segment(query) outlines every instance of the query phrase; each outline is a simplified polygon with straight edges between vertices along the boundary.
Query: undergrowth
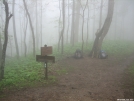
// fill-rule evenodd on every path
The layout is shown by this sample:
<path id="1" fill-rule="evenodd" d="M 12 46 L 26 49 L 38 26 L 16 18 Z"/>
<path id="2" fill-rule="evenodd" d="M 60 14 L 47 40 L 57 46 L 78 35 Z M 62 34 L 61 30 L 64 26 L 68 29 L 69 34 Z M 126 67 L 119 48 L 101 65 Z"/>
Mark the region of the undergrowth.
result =
<path id="1" fill-rule="evenodd" d="M 44 85 L 56 82 L 56 77 L 53 75 L 49 75 L 49 80 L 44 80 L 44 65 L 43 67 L 42 63 L 36 62 L 35 58 L 32 57 L 32 56 L 28 56 L 25 58 L 26 57 L 22 57 L 18 60 L 14 58 L 12 59 L 8 59 L 6 60 L 5 73 L 4 78 L 1 82 L 0 80 L 0 90 L 3 90 L 15 88 L 21 88 L 35 86 L 39 84 Z M 110 55 L 116 55 L 114 56 L 125 55 L 129 55 L 133 52 L 134 48 L 133 44 L 132 42 L 118 41 L 104 41 L 102 48 L 104 50 Z M 61 60 L 66 57 L 68 56 L 72 56 L 74 53 L 76 49 L 81 49 L 81 43 L 78 43 L 73 46 L 69 45 L 70 44 L 64 46 L 64 54 L 62 54 L 56 50 L 58 50 L 56 47 L 58 46 L 54 46 L 53 50 L 53 54 L 51 55 L 55 56 L 56 60 Z M 93 43 L 91 42 L 86 46 L 85 44 L 84 49 L 84 54 L 85 52 L 87 56 L 88 55 L 92 47 Z M 56 71 L 58 75 L 63 74 L 68 72 L 63 68 L 63 69 L 58 70 L 58 68 Z M 133 69 L 133 75 L 134 73 L 134 67 Z"/>
<path id="2" fill-rule="evenodd" d="M 129 69 L 129 72 L 133 79 L 134 77 L 134 62 L 133 62 Z M 131 80 L 132 84 L 132 88 L 134 92 L 134 79 Z"/>

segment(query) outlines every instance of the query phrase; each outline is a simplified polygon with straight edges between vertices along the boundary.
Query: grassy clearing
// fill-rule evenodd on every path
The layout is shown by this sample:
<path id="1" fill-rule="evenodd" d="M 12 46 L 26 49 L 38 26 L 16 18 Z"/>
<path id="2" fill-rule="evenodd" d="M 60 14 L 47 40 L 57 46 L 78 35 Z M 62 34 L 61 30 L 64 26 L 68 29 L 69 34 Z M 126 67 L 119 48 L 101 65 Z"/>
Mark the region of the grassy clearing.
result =
<path id="1" fill-rule="evenodd" d="M 129 72 L 133 79 L 134 77 L 134 61 L 133 64 L 130 66 L 129 71 Z M 134 79 L 131 80 L 132 84 L 132 88 L 134 92 Z"/>
<path id="2" fill-rule="evenodd" d="M 17 88 L 17 89 L 27 87 L 39 86 L 39 84 L 42 85 L 44 85 L 56 82 L 56 77 L 53 75 L 49 75 L 49 79 L 48 81 L 44 80 L 44 68 L 42 64 L 35 61 L 35 58 L 29 56 L 26 58 L 22 57 L 20 60 L 14 59 L 9 59 L 6 61 L 5 72 L 5 78 L 1 81 L 0 82 L 0 90 L 4 90 L 8 89 Z M 106 51 L 109 55 L 113 55 L 117 56 L 122 55 L 128 55 L 132 53 L 134 49 L 133 43 L 132 42 L 114 41 L 105 41 L 102 47 L 102 49 Z M 65 45 L 64 49 L 64 53 L 63 55 L 59 52 L 57 50 L 56 45 L 53 50 L 53 54 L 52 55 L 56 57 L 56 60 L 61 60 L 66 57 L 68 56 L 72 56 L 74 53 L 76 49 L 81 49 L 81 44 L 79 43 L 72 47 L 71 45 Z M 59 69 L 55 67 L 56 72 L 58 75 L 65 74 L 68 72 L 65 68 L 61 68 Z M 91 41 L 86 48 L 86 46 L 84 46 L 84 53 L 86 53 L 88 54 L 92 47 L 93 43 Z M 52 68 L 49 68 L 49 71 L 52 71 Z M 134 72 L 133 73 L 134 75 Z"/>

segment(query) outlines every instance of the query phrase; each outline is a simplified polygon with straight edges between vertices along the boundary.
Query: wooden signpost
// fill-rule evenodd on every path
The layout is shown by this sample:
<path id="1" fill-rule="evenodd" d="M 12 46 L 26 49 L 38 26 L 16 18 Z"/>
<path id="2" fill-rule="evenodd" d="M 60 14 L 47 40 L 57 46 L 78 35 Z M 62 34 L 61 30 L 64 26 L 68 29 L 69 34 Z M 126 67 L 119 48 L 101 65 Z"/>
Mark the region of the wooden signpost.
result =
<path id="1" fill-rule="evenodd" d="M 43 46 L 45 47 L 41 47 L 41 55 L 36 55 L 36 61 L 39 62 L 44 62 L 45 72 L 45 79 L 48 79 L 48 76 L 47 73 L 48 75 L 47 71 L 48 73 L 47 64 L 48 62 L 52 62 L 55 63 L 55 57 L 53 56 L 46 56 L 52 54 L 52 46 L 47 47 L 47 45 Z"/>

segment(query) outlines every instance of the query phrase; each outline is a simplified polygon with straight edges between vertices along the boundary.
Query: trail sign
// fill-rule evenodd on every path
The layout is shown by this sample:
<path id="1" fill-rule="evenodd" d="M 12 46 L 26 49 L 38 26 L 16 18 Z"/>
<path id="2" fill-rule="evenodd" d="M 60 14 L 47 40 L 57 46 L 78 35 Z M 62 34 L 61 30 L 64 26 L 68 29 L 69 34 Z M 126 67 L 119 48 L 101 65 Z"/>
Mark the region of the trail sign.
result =
<path id="1" fill-rule="evenodd" d="M 47 62 L 51 61 L 51 62 L 55 63 L 55 57 L 53 56 L 48 56 L 36 55 L 36 61 L 39 62 Z"/>
<path id="2" fill-rule="evenodd" d="M 49 46 L 49 47 L 46 45 L 43 46 L 45 47 L 41 47 L 41 55 L 36 55 L 36 61 L 39 62 L 44 62 L 45 70 L 45 78 L 48 79 L 47 73 L 48 74 L 47 66 L 47 62 L 52 61 L 54 64 L 55 62 L 55 57 L 53 56 L 46 56 L 52 54 L 52 46 Z"/>
<path id="3" fill-rule="evenodd" d="M 41 55 L 44 56 L 52 54 L 52 46 L 44 46 L 46 47 L 41 47 Z"/>

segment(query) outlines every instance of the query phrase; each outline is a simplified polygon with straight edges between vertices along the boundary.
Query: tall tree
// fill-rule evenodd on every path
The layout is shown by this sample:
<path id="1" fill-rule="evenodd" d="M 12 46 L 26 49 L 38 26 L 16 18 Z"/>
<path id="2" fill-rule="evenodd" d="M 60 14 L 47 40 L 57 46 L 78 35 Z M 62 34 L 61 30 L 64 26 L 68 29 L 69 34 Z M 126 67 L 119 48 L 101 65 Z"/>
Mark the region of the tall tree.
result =
<path id="1" fill-rule="evenodd" d="M 38 26 L 38 21 L 37 14 L 38 16 L 37 7 L 37 0 L 36 1 L 36 24 L 35 22 L 36 26 L 36 49 L 38 49 L 38 35 L 39 37 L 38 33 L 38 29 L 37 24 Z M 41 5 L 42 5 L 42 4 L 41 3 Z"/>
<path id="2" fill-rule="evenodd" d="M 33 56 L 35 56 L 35 37 L 33 28 L 31 18 L 29 13 L 28 10 L 25 0 L 23 0 L 24 6 L 29 19 L 30 26 L 32 33 L 33 46 Z"/>
<path id="3" fill-rule="evenodd" d="M 4 34 L 4 42 L 2 51 L 2 55 L 0 67 L 0 81 L 4 78 L 4 74 L 5 62 L 6 52 L 8 40 L 8 29 L 9 21 L 12 16 L 12 14 L 9 14 L 9 9 L 8 4 L 6 0 L 3 0 L 3 3 L 5 7 L 5 21 Z"/>
<path id="4" fill-rule="evenodd" d="M 61 32 L 62 36 L 61 45 L 61 52 L 63 55 L 64 49 L 64 35 L 65 23 L 65 0 L 62 0 L 62 15 L 63 23 L 63 27 Z"/>
<path id="5" fill-rule="evenodd" d="M 61 5 L 60 7 L 61 3 L 60 5 L 60 0 L 59 1 L 59 10 L 60 12 L 59 21 L 58 25 L 59 23 L 59 29 L 58 30 L 59 34 L 58 47 L 58 52 L 60 49 L 60 43 L 62 35 L 61 32 L 61 12 L 62 14 L 61 9 Z"/>
<path id="6" fill-rule="evenodd" d="M 70 14 L 69 9 L 69 0 L 68 1 L 68 21 L 67 32 L 66 43 L 68 43 L 68 39 L 69 29 L 70 21 L 70 17 L 69 12 Z"/>
<path id="7" fill-rule="evenodd" d="M 3 14 L 2 9 L 2 0 L 0 3 L 0 9 L 1 13 L 0 11 L 1 15 L 1 21 L 0 19 L 1 23 L 1 24 L 0 28 L 1 26 L 0 33 L 0 65 L 1 63 L 2 51 L 2 39 L 3 27 L 3 23 L 2 19 L 3 21 L 2 16 L 2 12 Z"/>
<path id="8" fill-rule="evenodd" d="M 1 39 L 1 33 L 0 36 L 0 63 L 1 63 L 2 51 L 2 39 L 1 41 L 2 37 Z"/>
<path id="9" fill-rule="evenodd" d="M 73 46 L 74 44 L 74 33 L 75 35 L 74 30 L 74 25 L 75 13 L 75 0 L 73 0 L 72 13 L 72 19 L 71 32 L 71 38 L 70 42 Z"/>
<path id="10" fill-rule="evenodd" d="M 82 1 L 80 0 L 79 1 L 77 0 L 75 3 L 76 6 L 75 9 L 76 12 L 74 18 L 74 43 L 77 43 L 78 42 L 79 30 L 80 16 L 80 3 L 78 3 Z"/>
<path id="11" fill-rule="evenodd" d="M 15 5 L 15 0 L 13 0 L 12 7 L 12 12 L 14 16 L 13 17 L 13 25 L 14 37 L 16 49 L 17 57 L 19 60 L 19 51 L 17 38 L 16 33 L 16 29 L 15 16 L 15 11 L 14 13 Z"/>
<path id="12" fill-rule="evenodd" d="M 24 22 L 27 22 L 25 23 L 24 24 L 24 55 L 26 58 L 27 54 L 27 50 L 26 37 L 27 33 L 26 35 L 27 31 L 28 21 L 27 14 L 25 18 L 24 16 Z M 25 12 L 24 10 L 24 14 L 25 16 Z"/>
<path id="13" fill-rule="evenodd" d="M 81 3 L 81 1 L 79 1 L 81 5 L 82 9 L 82 13 L 83 17 L 81 18 L 83 18 L 82 23 L 82 51 L 83 53 L 84 41 L 84 22 L 85 14 L 85 10 L 87 6 L 88 2 L 88 0 L 86 0 L 86 5 L 83 7 Z"/>
<path id="14" fill-rule="evenodd" d="M 102 21 L 102 12 L 103 4 L 103 0 L 101 0 L 100 10 L 100 14 L 99 25 L 99 31 L 101 29 Z"/>
<path id="15" fill-rule="evenodd" d="M 104 23 L 102 28 L 100 28 L 102 29 L 97 31 L 95 40 L 91 51 L 90 54 L 92 57 L 96 57 L 97 59 L 100 50 L 101 50 L 102 43 L 104 38 L 108 32 L 109 29 L 111 24 L 113 15 L 114 7 L 114 0 L 108 0 L 108 11 L 107 16 Z"/>
<path id="16" fill-rule="evenodd" d="M 89 11 L 89 0 L 87 3 L 88 12 L 87 25 L 87 32 L 86 43 L 86 47 L 88 44 L 89 32 L 89 19 L 90 21 L 89 16 L 90 12 Z"/>

